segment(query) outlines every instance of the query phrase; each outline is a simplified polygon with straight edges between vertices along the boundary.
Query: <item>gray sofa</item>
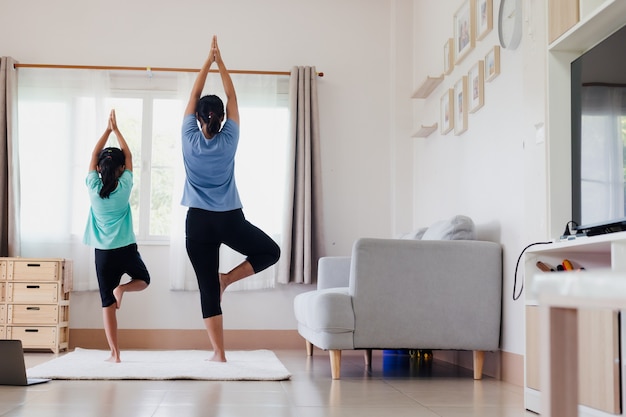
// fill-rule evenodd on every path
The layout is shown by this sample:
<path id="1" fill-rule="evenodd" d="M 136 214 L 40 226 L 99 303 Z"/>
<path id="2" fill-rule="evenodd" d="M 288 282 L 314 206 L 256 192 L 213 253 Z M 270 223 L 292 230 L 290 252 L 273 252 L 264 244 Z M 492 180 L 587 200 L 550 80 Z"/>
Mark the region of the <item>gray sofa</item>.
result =
<path id="1" fill-rule="evenodd" d="M 351 257 L 324 257 L 319 260 L 317 290 L 299 294 L 294 300 L 294 308 L 300 334 L 307 342 L 307 354 L 312 355 L 313 345 L 330 352 L 332 379 L 340 379 L 341 351 L 359 349 L 365 350 L 365 360 L 369 366 L 372 349 L 474 350 L 474 379 L 481 379 L 485 351 L 499 350 L 501 315 L 502 283 L 502 250 L 498 243 L 472 240 L 475 236 L 473 221 L 465 216 L 457 216 L 431 226 L 437 231 L 420 230 L 413 237 L 402 239 L 385 239 L 363 238 L 355 242 Z"/>

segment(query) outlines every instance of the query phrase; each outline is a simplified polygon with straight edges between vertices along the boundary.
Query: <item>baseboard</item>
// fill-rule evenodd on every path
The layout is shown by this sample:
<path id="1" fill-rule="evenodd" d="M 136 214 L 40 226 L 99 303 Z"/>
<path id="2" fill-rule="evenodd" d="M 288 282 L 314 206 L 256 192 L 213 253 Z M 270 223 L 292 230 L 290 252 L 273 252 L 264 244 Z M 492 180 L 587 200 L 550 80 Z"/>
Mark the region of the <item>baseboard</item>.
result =
<path id="1" fill-rule="evenodd" d="M 502 366 L 502 371 L 501 380 L 508 382 L 512 384 L 520 386 L 524 386 L 524 355 L 516 354 L 508 352 L 502 352 L 501 358 Z"/>
<path id="2" fill-rule="evenodd" d="M 515 385 L 524 386 L 524 356 L 504 351 L 497 351 L 495 352 L 486 352 L 483 368 L 483 374 Z M 473 356 L 471 351 L 434 351 L 434 357 L 439 360 L 445 361 L 468 369 L 473 369 Z"/>
<path id="3" fill-rule="evenodd" d="M 189 329 L 185 330 L 173 329 L 119 329 L 118 334 L 118 342 L 121 349 L 212 349 L 206 331 L 202 329 Z M 225 346 L 229 350 L 270 349 L 305 349 L 304 339 L 298 334 L 297 330 L 224 330 Z M 103 329 L 79 329 L 71 328 L 69 341 L 70 349 L 77 347 L 89 349 L 109 349 Z"/>

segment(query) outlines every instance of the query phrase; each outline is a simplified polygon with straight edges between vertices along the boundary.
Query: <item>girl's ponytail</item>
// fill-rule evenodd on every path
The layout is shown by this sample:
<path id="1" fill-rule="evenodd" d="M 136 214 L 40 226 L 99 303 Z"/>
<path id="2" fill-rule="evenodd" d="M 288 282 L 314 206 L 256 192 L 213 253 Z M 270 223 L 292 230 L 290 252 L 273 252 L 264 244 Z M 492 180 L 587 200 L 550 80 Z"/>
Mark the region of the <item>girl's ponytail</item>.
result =
<path id="1" fill-rule="evenodd" d="M 110 194 L 114 191 L 117 185 L 118 175 L 120 167 L 124 166 L 125 161 L 125 157 L 120 148 L 109 147 L 102 150 L 98 160 L 98 167 L 103 185 L 99 193 L 101 198 L 109 198 Z"/>

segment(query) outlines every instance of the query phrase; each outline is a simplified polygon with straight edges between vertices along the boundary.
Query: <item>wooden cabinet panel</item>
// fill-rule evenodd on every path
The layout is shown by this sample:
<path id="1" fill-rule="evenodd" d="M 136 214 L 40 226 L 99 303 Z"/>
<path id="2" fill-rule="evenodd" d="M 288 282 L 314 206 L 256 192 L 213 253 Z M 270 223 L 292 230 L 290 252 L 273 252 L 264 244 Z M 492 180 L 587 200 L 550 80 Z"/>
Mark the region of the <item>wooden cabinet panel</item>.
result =
<path id="1" fill-rule="evenodd" d="M 548 5 L 548 39 L 549 43 L 553 42 L 568 30 L 578 23 L 580 18 L 579 5 L 579 0 L 549 0 Z"/>
<path id="2" fill-rule="evenodd" d="M 619 389 L 620 385 L 618 312 L 603 310 L 579 310 L 578 314 L 579 326 L 579 338 L 578 342 L 579 354 L 579 402 L 584 405 L 611 413 L 616 414 L 620 411 L 620 400 Z"/>
<path id="3" fill-rule="evenodd" d="M 53 261 L 23 260 L 25 261 L 10 261 L 7 265 L 7 279 L 17 281 L 57 281 L 59 278 L 59 261 Z"/>
<path id="4" fill-rule="evenodd" d="M 25 348 L 49 348 L 56 343 L 57 329 L 56 327 L 32 326 L 27 327 L 17 326 L 7 326 L 7 336 L 11 339 L 20 339 Z"/>
<path id="5" fill-rule="evenodd" d="M 55 324 L 59 323 L 59 309 L 67 308 L 67 307 L 55 305 L 27 305 L 15 304 L 13 305 L 9 305 L 7 311 L 7 324 Z"/>
<path id="6" fill-rule="evenodd" d="M 540 391 L 540 346 L 539 311 L 539 307 L 533 306 L 526 306 L 526 362 L 526 386 Z"/>
<path id="7" fill-rule="evenodd" d="M 578 314 L 579 328 L 578 327 L 579 365 L 580 374 L 579 383 L 579 403 L 586 406 L 613 414 L 618 414 L 620 410 L 620 397 L 619 393 L 620 383 L 618 313 L 612 311 L 596 310 L 579 310 Z M 540 391 L 540 369 L 541 364 L 540 351 L 540 333 L 539 306 L 526 306 L 526 386 L 533 389 Z"/>
<path id="8" fill-rule="evenodd" d="M 41 283 L 31 282 L 27 283 L 17 282 L 10 282 L 7 286 L 7 302 L 12 303 L 35 303 L 39 304 L 54 303 L 58 303 L 58 291 L 59 293 L 58 283 Z"/>

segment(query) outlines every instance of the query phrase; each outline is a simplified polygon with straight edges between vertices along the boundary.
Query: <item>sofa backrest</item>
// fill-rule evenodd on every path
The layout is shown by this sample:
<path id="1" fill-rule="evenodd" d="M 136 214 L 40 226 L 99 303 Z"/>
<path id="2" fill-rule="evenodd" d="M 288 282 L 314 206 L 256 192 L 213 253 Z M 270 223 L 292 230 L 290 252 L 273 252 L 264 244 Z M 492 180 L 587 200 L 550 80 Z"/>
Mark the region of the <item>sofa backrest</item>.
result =
<path id="1" fill-rule="evenodd" d="M 495 350 L 499 347 L 502 282 L 502 258 L 501 247 L 498 243 L 478 241 L 410 241 L 394 239 L 359 239 L 353 247 L 349 290 L 352 297 L 355 317 L 354 348 L 376 347 L 387 348 Z"/>

